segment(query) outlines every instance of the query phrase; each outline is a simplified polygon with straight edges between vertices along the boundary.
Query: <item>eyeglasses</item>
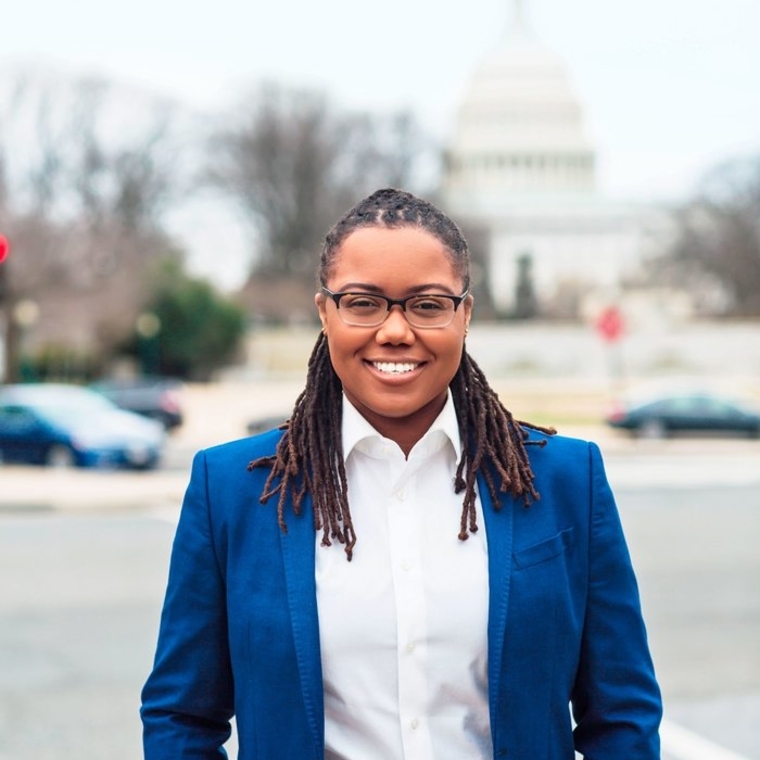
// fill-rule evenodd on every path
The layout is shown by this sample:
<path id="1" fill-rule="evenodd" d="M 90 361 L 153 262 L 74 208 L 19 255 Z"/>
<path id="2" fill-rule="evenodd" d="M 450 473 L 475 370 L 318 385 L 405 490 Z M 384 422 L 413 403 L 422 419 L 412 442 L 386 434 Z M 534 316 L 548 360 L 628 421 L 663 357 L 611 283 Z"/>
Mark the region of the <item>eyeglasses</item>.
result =
<path id="1" fill-rule="evenodd" d="M 334 292 L 323 286 L 321 290 L 334 301 L 343 322 L 348 325 L 362 327 L 378 327 L 385 321 L 394 305 L 400 306 L 410 326 L 422 329 L 447 327 L 453 320 L 456 310 L 468 294 L 468 290 L 459 296 L 439 294 L 428 294 L 411 296 L 403 299 L 392 299 L 383 295 L 358 292 Z"/>

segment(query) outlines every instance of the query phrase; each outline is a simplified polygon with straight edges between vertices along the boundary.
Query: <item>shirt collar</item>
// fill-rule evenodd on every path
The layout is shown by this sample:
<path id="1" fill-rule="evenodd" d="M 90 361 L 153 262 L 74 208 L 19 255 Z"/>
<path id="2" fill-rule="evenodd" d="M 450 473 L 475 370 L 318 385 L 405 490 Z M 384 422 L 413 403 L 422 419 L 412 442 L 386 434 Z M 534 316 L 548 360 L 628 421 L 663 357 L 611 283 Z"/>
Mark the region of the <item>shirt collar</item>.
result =
<path id="1" fill-rule="evenodd" d="M 371 456 L 379 456 L 376 452 L 380 451 L 378 444 L 382 446 L 388 442 L 357 410 L 344 393 L 342 411 L 342 440 L 344 462 L 355 448 Z M 413 447 L 410 457 L 428 456 L 442 448 L 449 441 L 457 457 L 461 454 L 461 443 L 457 418 L 450 388 L 447 392 L 447 398 L 443 408 L 421 440 Z"/>

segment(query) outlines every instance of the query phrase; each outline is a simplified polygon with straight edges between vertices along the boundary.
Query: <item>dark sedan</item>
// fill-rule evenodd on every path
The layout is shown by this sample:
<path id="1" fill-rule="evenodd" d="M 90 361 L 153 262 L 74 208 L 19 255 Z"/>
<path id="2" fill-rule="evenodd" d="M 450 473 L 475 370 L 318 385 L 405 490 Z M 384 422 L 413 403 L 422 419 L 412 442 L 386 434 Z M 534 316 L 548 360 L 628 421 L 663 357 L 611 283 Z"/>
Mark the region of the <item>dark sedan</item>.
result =
<path id="1" fill-rule="evenodd" d="M 706 393 L 665 396 L 631 405 L 620 405 L 609 414 L 606 421 L 611 427 L 626 430 L 645 438 L 662 438 L 672 434 L 687 435 L 726 435 L 730 434 L 760 437 L 760 414 L 732 400 Z"/>
<path id="2" fill-rule="evenodd" d="M 151 469 L 159 463 L 165 441 L 165 431 L 159 423 L 120 409 L 95 392 L 80 387 L 52 384 L 8 385 L 0 389 L 0 462 L 57 466 Z"/>
<path id="3" fill-rule="evenodd" d="M 289 415 L 284 414 L 280 415 L 275 415 L 259 417 L 250 420 L 247 425 L 247 431 L 249 435 L 256 435 L 284 425 Z"/>
<path id="4" fill-rule="evenodd" d="M 146 376 L 148 377 L 104 379 L 94 383 L 89 387 L 121 408 L 157 420 L 168 430 L 178 427 L 183 423 L 183 411 L 180 397 L 181 383 L 171 378 Z"/>

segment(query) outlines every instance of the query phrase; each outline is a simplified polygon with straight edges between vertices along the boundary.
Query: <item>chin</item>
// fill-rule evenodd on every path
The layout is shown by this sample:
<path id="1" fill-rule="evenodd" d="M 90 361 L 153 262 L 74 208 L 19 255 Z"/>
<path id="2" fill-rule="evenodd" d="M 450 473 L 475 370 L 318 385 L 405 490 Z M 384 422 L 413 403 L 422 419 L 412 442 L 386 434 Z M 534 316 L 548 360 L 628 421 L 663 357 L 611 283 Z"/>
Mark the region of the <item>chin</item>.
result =
<path id="1" fill-rule="evenodd" d="M 398 403 L 385 401 L 372 406 L 366 406 L 376 415 L 386 417 L 390 419 L 400 419 L 412 417 L 419 414 L 426 414 L 431 408 L 436 407 L 436 414 L 445 401 L 445 395 L 442 400 L 439 396 L 417 401 L 409 398 L 407 394 L 402 397 L 398 399 Z"/>

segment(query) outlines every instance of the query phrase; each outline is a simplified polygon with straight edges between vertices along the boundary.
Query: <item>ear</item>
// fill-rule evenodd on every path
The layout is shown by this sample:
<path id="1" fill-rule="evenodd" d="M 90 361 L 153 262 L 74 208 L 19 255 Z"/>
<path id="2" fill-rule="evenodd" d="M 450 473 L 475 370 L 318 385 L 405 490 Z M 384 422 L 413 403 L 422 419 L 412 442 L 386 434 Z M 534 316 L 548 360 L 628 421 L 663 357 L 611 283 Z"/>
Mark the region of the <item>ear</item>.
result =
<path id="1" fill-rule="evenodd" d="M 465 330 L 469 329 L 469 325 L 472 315 L 472 311 L 474 302 L 474 298 L 472 294 L 468 294 L 462 304 L 462 308 L 464 309 L 465 321 Z"/>
<path id="2" fill-rule="evenodd" d="M 320 292 L 315 294 L 314 300 L 317 307 L 320 321 L 321 322 L 323 331 L 326 329 L 327 323 L 326 298 L 324 294 Z"/>

